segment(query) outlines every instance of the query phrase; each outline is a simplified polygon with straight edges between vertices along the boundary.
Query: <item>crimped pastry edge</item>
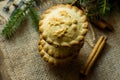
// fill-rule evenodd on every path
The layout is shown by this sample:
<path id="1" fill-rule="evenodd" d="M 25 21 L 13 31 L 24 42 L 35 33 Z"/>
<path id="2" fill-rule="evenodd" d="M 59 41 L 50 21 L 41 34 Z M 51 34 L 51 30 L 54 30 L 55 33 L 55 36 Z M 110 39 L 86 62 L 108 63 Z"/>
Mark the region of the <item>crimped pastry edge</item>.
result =
<path id="1" fill-rule="evenodd" d="M 42 39 L 40 39 L 38 47 L 38 50 L 41 51 L 42 49 L 46 52 L 48 52 L 46 53 L 52 57 L 59 59 L 61 59 L 69 57 L 73 54 L 75 54 L 72 52 L 78 52 L 79 54 L 79 51 L 83 45 L 85 43 L 82 42 L 81 44 L 71 47 L 62 47 L 62 50 L 64 48 L 68 48 L 65 50 L 69 50 L 68 53 L 67 53 L 63 52 L 62 55 L 60 54 L 62 53 L 57 54 L 52 52 L 51 53 L 52 49 L 55 49 L 55 47 L 49 44 Z M 54 47 L 52 48 L 50 50 L 50 47 Z M 64 56 L 63 53 L 65 54 Z M 46 46 L 47 46 L 47 47 L 46 48 Z M 58 48 L 59 48 L 59 47 L 58 46 Z M 56 49 L 56 51 L 57 51 L 57 50 Z M 73 51 L 70 51 L 71 50 Z"/>
<path id="2" fill-rule="evenodd" d="M 52 7 L 48 9 L 41 15 L 41 19 L 39 23 L 39 27 L 40 25 L 39 29 L 41 33 L 41 35 L 42 35 L 44 40 L 48 42 L 50 44 L 54 46 L 66 46 L 71 47 L 69 46 L 75 45 L 79 43 L 80 43 L 81 40 L 83 40 L 88 30 L 88 26 L 87 17 L 85 17 L 86 19 L 84 20 L 86 20 L 83 25 L 85 26 L 82 26 L 82 34 L 80 36 L 84 37 L 78 41 L 79 40 L 76 40 L 68 42 L 64 42 L 60 44 L 54 41 L 50 40 L 50 38 L 46 38 L 48 37 L 42 34 L 43 32 L 42 26 L 44 18 L 45 18 L 46 14 L 49 14 L 50 12 L 58 7 L 65 7 L 73 9 L 78 13 L 81 15 L 85 14 L 84 13 L 83 11 L 74 6 L 72 6 L 68 4 L 64 5 L 65 4 L 59 4 L 57 5 Z M 77 39 L 79 37 L 78 35 Z"/>
<path id="3" fill-rule="evenodd" d="M 41 49 L 40 54 L 44 61 L 48 62 L 49 64 L 56 65 L 61 65 L 66 63 L 70 61 L 79 54 L 74 54 L 69 57 L 61 59 L 57 59 L 53 57 L 52 57 L 49 55 L 43 50 L 42 51 Z"/>

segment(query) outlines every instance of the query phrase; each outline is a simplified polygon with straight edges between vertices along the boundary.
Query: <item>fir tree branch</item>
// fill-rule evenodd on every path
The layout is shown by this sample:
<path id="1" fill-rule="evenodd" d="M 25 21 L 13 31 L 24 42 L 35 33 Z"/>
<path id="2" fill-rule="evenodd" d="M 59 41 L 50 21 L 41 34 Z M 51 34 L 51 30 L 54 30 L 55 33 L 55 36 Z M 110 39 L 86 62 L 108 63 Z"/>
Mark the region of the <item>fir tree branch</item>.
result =
<path id="1" fill-rule="evenodd" d="M 83 11 L 84 9 L 87 14 L 89 20 L 97 20 L 101 19 L 104 15 L 107 15 L 110 11 L 110 7 L 111 9 L 109 1 L 111 0 L 77 0 L 75 4 L 77 7 L 81 8 L 82 7 Z M 81 7 L 79 7 L 80 5 Z"/>
<path id="2" fill-rule="evenodd" d="M 11 17 L 10 15 L 10 18 L 4 29 L 2 31 L 2 35 L 9 39 L 10 38 L 11 38 L 18 28 L 20 24 L 23 20 L 27 13 L 25 12 L 29 11 L 29 9 L 32 5 L 34 1 L 35 0 L 31 0 L 27 1 L 25 4 L 24 2 L 25 6 L 26 7 L 22 7 L 17 9 L 16 10 L 12 15 Z"/>
<path id="3" fill-rule="evenodd" d="M 23 13 L 24 11 L 19 9 L 15 12 L 17 13 L 13 15 L 14 16 L 10 18 L 10 19 L 3 30 L 2 31 L 2 35 L 6 37 L 6 38 L 10 38 L 15 32 L 16 30 L 19 26 L 22 20 L 24 19 L 25 15 Z"/>
<path id="4" fill-rule="evenodd" d="M 99 14 L 104 15 L 106 15 L 110 10 L 110 5 L 109 0 L 98 0 L 98 6 Z"/>
<path id="5" fill-rule="evenodd" d="M 33 22 L 33 25 L 38 32 L 39 28 L 39 17 L 36 11 L 33 7 L 30 7 L 29 11 L 30 9 L 30 16 Z"/>

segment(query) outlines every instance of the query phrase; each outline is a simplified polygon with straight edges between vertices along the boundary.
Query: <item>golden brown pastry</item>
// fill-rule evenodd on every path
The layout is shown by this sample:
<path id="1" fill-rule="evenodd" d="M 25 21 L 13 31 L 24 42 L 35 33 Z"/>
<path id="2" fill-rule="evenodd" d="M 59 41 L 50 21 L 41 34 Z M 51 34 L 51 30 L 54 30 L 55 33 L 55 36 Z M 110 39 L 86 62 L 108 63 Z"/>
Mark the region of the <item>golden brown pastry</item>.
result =
<path id="1" fill-rule="evenodd" d="M 43 49 L 41 50 L 43 50 L 49 55 L 56 58 L 61 59 L 59 58 L 64 58 L 68 57 L 72 55 L 76 52 L 80 52 L 79 51 L 83 44 L 83 41 L 80 45 L 76 45 L 72 47 L 72 49 L 69 47 L 56 47 L 49 44 L 42 39 L 41 41 L 40 39 L 40 43 L 38 47 L 39 47 L 39 50 Z"/>
<path id="2" fill-rule="evenodd" d="M 78 56 L 78 51 L 73 51 L 74 53 L 67 57 L 63 58 L 58 58 L 48 55 L 50 54 L 43 49 L 45 48 L 41 48 L 40 49 L 41 45 L 39 45 L 39 49 L 41 57 L 47 62 L 54 65 L 59 65 L 66 64 L 64 63 L 71 61 L 77 54 Z M 56 53 L 58 53 L 57 51 Z M 64 52 L 63 51 L 63 53 L 64 53 Z"/>
<path id="3" fill-rule="evenodd" d="M 52 45 L 59 46 L 66 46 L 70 47 L 70 46 L 78 44 L 83 40 L 86 33 L 87 33 L 88 29 L 87 30 L 88 22 L 86 16 L 83 12 L 83 11 L 74 6 L 69 5 L 65 5 L 61 4 L 61 5 L 54 6 L 46 11 L 45 11 L 41 17 L 41 21 L 39 23 L 39 27 L 40 25 L 39 29 L 44 40 L 47 42 Z"/>
<path id="4" fill-rule="evenodd" d="M 83 45 L 84 41 L 85 34 L 87 33 L 88 29 L 88 22 L 86 16 L 83 11 L 74 6 L 68 5 L 69 4 L 65 5 L 61 4 L 59 5 L 53 6 L 53 7 L 47 10 L 42 14 L 41 19 L 39 23 L 40 37 L 40 39 L 38 47 L 40 54 L 43 59 L 49 63 L 56 65 L 58 64 L 62 64 L 67 62 L 74 58 L 77 54 L 78 56 L 79 51 Z"/>

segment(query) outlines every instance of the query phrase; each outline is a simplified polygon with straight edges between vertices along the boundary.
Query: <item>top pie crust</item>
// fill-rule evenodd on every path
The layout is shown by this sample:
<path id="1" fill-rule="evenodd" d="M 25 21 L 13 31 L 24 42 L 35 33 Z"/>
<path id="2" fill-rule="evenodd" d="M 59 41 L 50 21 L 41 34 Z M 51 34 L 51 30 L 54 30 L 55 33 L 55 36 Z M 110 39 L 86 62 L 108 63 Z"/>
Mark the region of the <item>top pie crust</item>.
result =
<path id="1" fill-rule="evenodd" d="M 88 23 L 87 18 L 83 11 L 74 6 L 72 6 L 68 4 L 66 5 L 61 4 L 54 6 L 51 8 L 47 10 L 42 14 L 41 19 L 39 23 L 39 29 L 41 33 L 42 38 L 48 43 L 52 45 L 59 46 L 69 46 L 69 47 L 73 45 L 78 44 L 82 41 L 83 41 L 84 37 L 88 30 L 87 27 L 88 29 Z"/>

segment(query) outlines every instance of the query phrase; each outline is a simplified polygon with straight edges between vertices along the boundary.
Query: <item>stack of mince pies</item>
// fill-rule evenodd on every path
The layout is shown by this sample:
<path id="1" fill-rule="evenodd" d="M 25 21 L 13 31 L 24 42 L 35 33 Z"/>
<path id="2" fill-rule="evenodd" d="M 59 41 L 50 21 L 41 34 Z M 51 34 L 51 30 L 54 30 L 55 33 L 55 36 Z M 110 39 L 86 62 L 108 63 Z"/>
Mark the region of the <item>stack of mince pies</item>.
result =
<path id="1" fill-rule="evenodd" d="M 42 58 L 47 62 L 51 64 L 56 65 L 63 64 L 70 61 L 75 57 L 78 55 L 79 51 L 82 47 L 84 43 L 84 38 L 88 30 L 88 23 L 87 18 L 84 12 L 76 7 L 68 4 L 61 4 L 54 6 L 47 10 L 41 15 L 41 19 L 39 23 L 40 37 L 39 44 L 38 46 L 39 52 Z"/>

